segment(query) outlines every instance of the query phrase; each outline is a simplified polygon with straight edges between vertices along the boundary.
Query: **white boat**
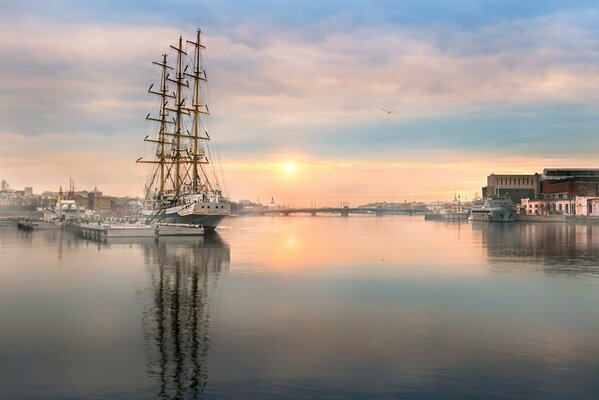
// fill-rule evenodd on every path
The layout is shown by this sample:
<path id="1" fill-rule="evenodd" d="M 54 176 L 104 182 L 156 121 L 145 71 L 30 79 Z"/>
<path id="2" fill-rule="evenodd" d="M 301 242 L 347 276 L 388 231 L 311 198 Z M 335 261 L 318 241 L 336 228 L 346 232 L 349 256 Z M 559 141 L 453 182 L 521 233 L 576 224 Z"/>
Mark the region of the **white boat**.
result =
<path id="1" fill-rule="evenodd" d="M 513 222 L 516 217 L 516 210 L 513 201 L 509 198 L 502 198 L 492 197 L 487 199 L 482 206 L 476 206 L 472 208 L 470 216 L 467 220 L 471 221 L 505 222 Z"/>

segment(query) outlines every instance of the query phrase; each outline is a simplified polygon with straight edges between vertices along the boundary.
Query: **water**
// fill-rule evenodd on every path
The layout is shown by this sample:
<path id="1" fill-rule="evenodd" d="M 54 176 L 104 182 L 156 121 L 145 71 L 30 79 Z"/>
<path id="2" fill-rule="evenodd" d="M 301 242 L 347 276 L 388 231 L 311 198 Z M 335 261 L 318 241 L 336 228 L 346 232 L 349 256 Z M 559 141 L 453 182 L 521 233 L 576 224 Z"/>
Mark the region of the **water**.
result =
<path id="1" fill-rule="evenodd" d="M 218 236 L 208 239 L 124 240 L 103 244 L 80 240 L 67 233 L 43 231 L 25 233 L 10 227 L 0 228 L 0 398 L 63 399 L 243 398 L 270 399 L 292 398 L 529 399 L 587 399 L 599 396 L 599 226 L 536 224 L 456 224 L 423 221 L 422 217 L 294 217 L 239 218 L 228 220 Z"/>

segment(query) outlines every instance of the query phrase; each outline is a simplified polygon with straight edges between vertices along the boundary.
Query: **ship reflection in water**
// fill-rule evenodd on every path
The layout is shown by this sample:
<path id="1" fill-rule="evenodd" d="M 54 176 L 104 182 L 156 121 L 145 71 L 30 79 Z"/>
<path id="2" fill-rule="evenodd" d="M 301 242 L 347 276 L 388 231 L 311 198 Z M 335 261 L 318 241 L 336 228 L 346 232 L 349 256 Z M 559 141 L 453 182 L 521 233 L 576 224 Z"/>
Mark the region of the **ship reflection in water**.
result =
<path id="1" fill-rule="evenodd" d="M 209 294 L 217 285 L 222 273 L 228 270 L 230 262 L 230 248 L 218 237 L 213 235 L 193 240 L 183 240 L 179 238 L 161 239 L 157 242 L 143 245 L 144 255 L 150 269 L 151 279 L 150 293 L 147 293 L 143 319 L 145 345 L 148 355 L 148 373 L 158 382 L 159 390 L 156 396 L 160 398 L 197 398 L 203 391 L 207 383 L 206 359 L 209 347 Z"/>
<path id="2" fill-rule="evenodd" d="M 550 274 L 554 273 L 571 274 L 599 274 L 599 225 L 588 225 L 541 223 L 472 223 L 472 229 L 481 235 L 483 246 L 486 250 L 493 271 L 497 272 L 508 271 L 510 267 L 518 270 L 541 271 Z"/>

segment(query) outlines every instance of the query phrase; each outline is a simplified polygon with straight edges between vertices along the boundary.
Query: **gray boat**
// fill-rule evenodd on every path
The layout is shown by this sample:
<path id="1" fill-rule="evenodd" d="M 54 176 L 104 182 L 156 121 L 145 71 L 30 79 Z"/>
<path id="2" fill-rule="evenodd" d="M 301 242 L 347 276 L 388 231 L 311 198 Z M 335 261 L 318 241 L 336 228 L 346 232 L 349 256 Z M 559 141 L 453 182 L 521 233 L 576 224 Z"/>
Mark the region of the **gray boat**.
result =
<path id="1" fill-rule="evenodd" d="M 473 207 L 469 219 L 467 220 L 472 221 L 503 222 L 511 222 L 515 221 L 516 215 L 516 210 L 513 201 L 509 198 L 504 198 L 492 197 L 487 199 L 483 205 Z"/>

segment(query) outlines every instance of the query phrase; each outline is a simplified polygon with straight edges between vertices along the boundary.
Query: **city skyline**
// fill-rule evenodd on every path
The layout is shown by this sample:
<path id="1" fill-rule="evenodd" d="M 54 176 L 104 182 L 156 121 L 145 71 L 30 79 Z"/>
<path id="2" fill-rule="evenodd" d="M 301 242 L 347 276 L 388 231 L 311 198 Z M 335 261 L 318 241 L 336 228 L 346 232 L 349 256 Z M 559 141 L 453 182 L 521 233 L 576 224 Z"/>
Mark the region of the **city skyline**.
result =
<path id="1" fill-rule="evenodd" d="M 143 138 L 150 130 L 143 117 L 155 107 L 146 90 L 155 75 L 150 65 L 181 34 L 188 37 L 199 25 L 205 33 L 212 113 L 221 149 L 227 194 L 233 199 L 274 197 L 282 203 L 297 203 L 298 197 L 322 204 L 399 199 L 429 201 L 451 199 L 455 190 L 474 196 L 489 173 L 534 173 L 546 167 L 594 167 L 597 123 L 599 40 L 594 22 L 599 10 L 592 2 L 570 2 L 566 5 L 524 5 L 516 2 L 475 5 L 468 2 L 435 2 L 434 12 L 428 2 L 377 2 L 375 7 L 362 2 L 329 2 L 322 4 L 299 2 L 204 2 L 201 14 L 193 2 L 181 1 L 171 8 L 160 2 L 147 2 L 143 8 L 133 3 L 110 2 L 78 4 L 58 1 L 50 3 L 21 2 L 1 6 L 0 68 L 0 175 L 15 187 L 33 186 L 38 191 L 59 189 L 56 185 L 73 177 L 80 187 L 98 187 L 110 194 L 141 196 L 145 179 L 144 169 L 133 162 L 144 153 Z M 397 111 L 388 115 L 382 108 Z"/>

